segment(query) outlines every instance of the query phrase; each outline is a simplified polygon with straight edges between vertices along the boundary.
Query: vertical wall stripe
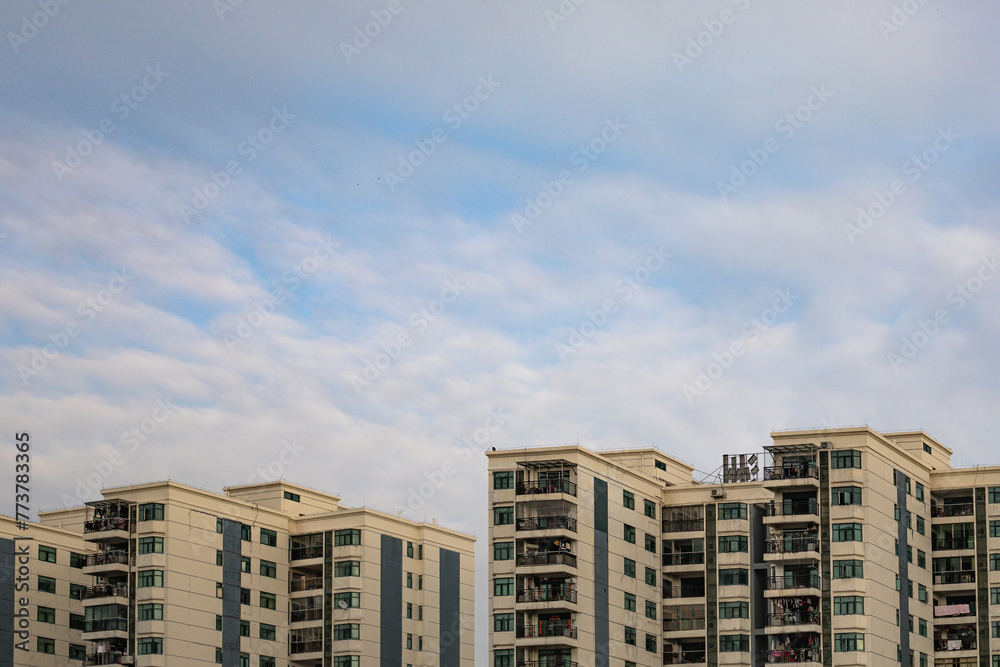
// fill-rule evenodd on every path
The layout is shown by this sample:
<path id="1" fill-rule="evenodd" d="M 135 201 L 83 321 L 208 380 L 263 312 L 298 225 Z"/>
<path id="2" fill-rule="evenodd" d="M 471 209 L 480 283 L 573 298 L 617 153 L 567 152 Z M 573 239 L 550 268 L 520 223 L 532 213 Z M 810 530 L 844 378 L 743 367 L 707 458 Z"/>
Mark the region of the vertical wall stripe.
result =
<path id="1" fill-rule="evenodd" d="M 223 519 L 223 550 L 222 581 L 223 585 L 222 610 L 222 667 L 239 667 L 240 662 L 241 578 L 241 523 L 228 519 Z"/>
<path id="2" fill-rule="evenodd" d="M 0 665 L 13 665 L 14 639 L 14 624 L 15 574 L 16 570 L 15 557 L 15 541 L 8 539 L 0 538 Z"/>
<path id="3" fill-rule="evenodd" d="M 829 451 L 819 451 L 819 462 L 820 500 L 819 504 L 820 518 L 820 541 L 821 585 L 822 658 L 824 667 L 830 667 L 833 663 L 832 600 L 831 588 L 832 570 L 832 562 L 830 510 L 831 499 L 829 455 Z"/>
<path id="4" fill-rule="evenodd" d="M 402 539 L 381 534 L 380 601 L 380 667 L 400 667 L 402 659 Z"/>
<path id="5" fill-rule="evenodd" d="M 899 646 L 903 664 L 908 664 L 909 648 L 909 578 L 907 556 L 907 541 L 908 537 L 907 524 L 907 505 L 905 485 L 907 477 L 901 470 L 895 470 L 897 483 L 896 498 L 896 503 L 899 509 L 899 518 L 897 522 L 898 562 L 897 566 L 900 579 L 900 585 L 898 606 L 900 615 L 899 632 Z"/>
<path id="6" fill-rule="evenodd" d="M 440 611 L 439 637 L 440 655 L 439 667 L 460 667 L 461 657 L 461 634 L 463 629 L 460 606 L 460 553 L 440 548 L 440 561 L 439 565 L 440 587 L 439 607 Z"/>
<path id="7" fill-rule="evenodd" d="M 323 594 L 324 621 L 323 646 L 323 666 L 328 667 L 333 665 L 332 646 L 332 639 L 333 595 L 334 591 L 333 578 L 333 530 L 324 531 L 323 538 L 324 549 L 323 554 L 324 562 L 323 577 L 324 581 Z"/>
<path id="8" fill-rule="evenodd" d="M 987 488 L 979 487 L 974 489 L 977 574 L 976 572 L 977 592 L 978 643 L 980 665 L 990 665 L 990 602 L 988 556 L 987 507 Z"/>
<path id="9" fill-rule="evenodd" d="M 766 536 L 766 531 L 763 522 L 764 510 L 760 504 L 749 504 L 749 547 L 751 558 L 751 569 L 749 574 L 751 635 L 751 664 L 755 667 L 764 666 L 768 649 L 765 625 L 768 604 L 764 594 L 769 565 L 763 558 Z"/>
<path id="10" fill-rule="evenodd" d="M 705 506 L 705 525 L 706 535 L 705 539 L 706 593 L 706 657 L 709 665 L 718 665 L 718 631 L 717 582 L 717 541 L 716 504 L 711 503 Z"/>
<path id="11" fill-rule="evenodd" d="M 594 598 L 595 612 L 595 667 L 608 667 L 610 660 L 610 621 L 609 588 L 608 493 L 607 481 L 594 477 L 594 572 L 595 594 Z"/>

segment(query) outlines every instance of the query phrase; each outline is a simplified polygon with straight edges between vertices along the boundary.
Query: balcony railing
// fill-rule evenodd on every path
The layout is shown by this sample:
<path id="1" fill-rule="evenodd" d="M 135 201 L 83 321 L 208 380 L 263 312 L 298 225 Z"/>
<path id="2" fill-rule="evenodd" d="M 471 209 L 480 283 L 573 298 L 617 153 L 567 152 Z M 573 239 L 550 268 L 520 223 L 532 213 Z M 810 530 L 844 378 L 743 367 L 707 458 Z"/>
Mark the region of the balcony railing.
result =
<path id="1" fill-rule="evenodd" d="M 516 559 L 517 566 L 548 565 L 565 565 L 576 568 L 577 564 L 577 556 L 568 552 L 556 551 L 551 551 L 547 552 L 529 552 L 517 554 Z"/>
<path id="2" fill-rule="evenodd" d="M 974 535 L 969 535 L 965 537 L 957 536 L 946 537 L 948 536 L 933 538 L 933 550 L 937 551 L 944 550 L 952 550 L 975 549 L 975 540 Z"/>
<path id="3" fill-rule="evenodd" d="M 294 641 L 290 642 L 290 653 L 293 654 L 306 653 L 321 652 L 323 643 L 322 640 L 310 640 L 308 641 Z"/>
<path id="4" fill-rule="evenodd" d="M 301 560 L 319 558 L 323 556 L 323 549 L 322 545 L 315 545 L 317 546 L 293 547 L 290 551 L 290 560 Z"/>
<path id="5" fill-rule="evenodd" d="M 112 597 L 129 597 L 129 586 L 122 584 L 104 584 L 86 588 L 83 597 L 84 600 L 97 598 Z"/>
<path id="6" fill-rule="evenodd" d="M 311 578 L 303 578 L 291 579 L 289 583 L 289 591 L 292 592 L 323 589 L 323 577 L 313 577 Z"/>
<path id="7" fill-rule="evenodd" d="M 543 661 L 520 661 L 516 663 L 517 667 L 578 667 L 578 663 L 569 659 L 571 658 L 551 658 L 551 657 Z"/>
<path id="8" fill-rule="evenodd" d="M 789 663 L 822 662 L 822 654 L 819 648 L 805 648 L 803 649 L 784 649 L 772 650 L 768 652 L 766 660 L 767 664 L 784 664 Z"/>
<path id="9" fill-rule="evenodd" d="M 697 618 L 689 618 L 665 619 L 662 624 L 664 632 L 675 632 L 695 630 L 705 630 L 705 617 L 699 617 Z"/>
<path id="10" fill-rule="evenodd" d="M 962 503 L 960 504 L 938 505 L 932 505 L 931 510 L 931 516 L 935 518 L 938 517 L 949 517 L 974 516 L 974 503 Z"/>
<path id="11" fill-rule="evenodd" d="M 85 620 L 83 632 L 87 633 L 98 632 L 119 631 L 128 632 L 128 618 L 107 618 L 105 619 L 93 619 Z"/>
<path id="12" fill-rule="evenodd" d="M 129 565 L 131 560 L 128 552 L 123 550 L 115 550 L 111 551 L 101 552 L 87 555 L 85 565 L 91 567 L 112 564 L 120 564 Z"/>
<path id="13" fill-rule="evenodd" d="M 300 622 L 322 620 L 323 616 L 323 610 L 320 606 L 316 608 L 305 609 L 290 611 L 289 614 L 289 622 L 293 623 Z"/>
<path id="14" fill-rule="evenodd" d="M 821 581 L 819 573 L 815 572 L 811 572 L 806 575 L 801 575 L 797 574 L 793 575 L 786 574 L 783 576 L 768 578 L 765 583 L 766 590 L 784 590 L 804 588 L 814 588 L 819 589 Z"/>
<path id="15" fill-rule="evenodd" d="M 128 531 L 130 524 L 129 519 L 122 517 L 109 517 L 107 518 L 95 519 L 84 522 L 84 533 L 101 532 L 115 530 L 119 530 Z M 109 664 L 116 664 L 114 663 L 106 663 Z"/>
<path id="16" fill-rule="evenodd" d="M 569 621 L 549 621 L 536 624 L 517 626 L 517 638 L 561 637 L 577 638 L 577 630 L 576 626 L 572 626 Z"/>
<path id="17" fill-rule="evenodd" d="M 787 516 L 814 515 L 818 514 L 818 502 L 814 498 L 809 500 L 776 502 L 768 503 L 764 506 L 765 516 Z"/>
<path id="18" fill-rule="evenodd" d="M 668 652 L 664 652 L 663 657 L 663 665 L 684 664 L 697 664 L 706 662 L 706 651 L 702 650 L 689 650 L 691 651 Z"/>
<path id="19" fill-rule="evenodd" d="M 132 664 L 132 656 L 118 651 L 108 652 L 89 654 L 82 663 L 87 666 L 123 664 L 122 659 L 126 657 L 129 658 L 128 664 Z"/>
<path id="20" fill-rule="evenodd" d="M 521 589 L 517 592 L 517 603 L 550 602 L 554 602 L 563 601 L 573 603 L 577 603 L 577 591 L 567 586 L 562 587 L 552 588 Z"/>
<path id="21" fill-rule="evenodd" d="M 697 552 L 684 552 L 666 553 L 662 554 L 662 566 L 675 565 L 690 565 L 703 564 L 705 555 L 703 551 Z"/>
<path id="22" fill-rule="evenodd" d="M 673 520 L 665 519 L 662 522 L 662 532 L 666 533 L 671 532 L 675 532 L 704 531 L 705 522 L 703 518 L 697 519 L 677 519 Z"/>
<path id="23" fill-rule="evenodd" d="M 807 624 L 820 624 L 820 613 L 817 609 L 812 611 L 807 610 L 803 611 L 775 614 L 769 614 L 766 619 L 766 627 L 782 627 Z"/>
<path id="24" fill-rule="evenodd" d="M 765 544 L 765 552 L 769 554 L 780 554 L 810 552 L 816 552 L 818 555 L 819 547 L 819 542 L 818 537 L 803 537 L 801 538 L 787 538 L 767 540 Z"/>
<path id="25" fill-rule="evenodd" d="M 962 570 L 960 571 L 933 572 L 933 580 L 935 585 L 960 584 L 971 584 L 976 582 L 976 574 L 975 570 Z"/>
<path id="26" fill-rule="evenodd" d="M 814 464 L 804 464 L 800 465 L 795 465 L 764 467 L 764 481 L 806 478 L 813 478 L 818 479 L 819 475 L 818 467 Z"/>
<path id="27" fill-rule="evenodd" d="M 977 643 L 976 638 L 973 634 L 972 636 L 960 637 L 945 639 L 935 639 L 935 652 L 964 651 L 977 649 Z"/>
<path id="28" fill-rule="evenodd" d="M 576 518 L 566 515 L 557 515 L 553 516 L 527 517 L 516 518 L 516 530 L 534 530 L 565 529 L 576 533 L 576 528 L 577 522 Z"/>
<path id="29" fill-rule="evenodd" d="M 516 483 L 516 495 L 522 495 L 563 493 L 577 497 L 577 485 L 567 480 L 531 480 Z"/>
<path id="30" fill-rule="evenodd" d="M 663 585 L 663 599 L 685 598 L 696 597 L 705 597 L 705 587 L 702 583 L 701 585 L 681 585 L 677 586 L 667 585 Z"/>

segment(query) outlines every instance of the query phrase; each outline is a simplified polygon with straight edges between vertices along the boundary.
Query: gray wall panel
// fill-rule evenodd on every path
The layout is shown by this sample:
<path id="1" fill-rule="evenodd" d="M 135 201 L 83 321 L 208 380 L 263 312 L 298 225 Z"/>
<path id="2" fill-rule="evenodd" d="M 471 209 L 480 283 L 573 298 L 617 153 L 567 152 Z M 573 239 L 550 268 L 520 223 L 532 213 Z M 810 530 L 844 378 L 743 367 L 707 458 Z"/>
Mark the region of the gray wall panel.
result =
<path id="1" fill-rule="evenodd" d="M 380 667 L 400 667 L 402 660 L 402 540 L 386 535 L 381 535 L 380 600 Z"/>

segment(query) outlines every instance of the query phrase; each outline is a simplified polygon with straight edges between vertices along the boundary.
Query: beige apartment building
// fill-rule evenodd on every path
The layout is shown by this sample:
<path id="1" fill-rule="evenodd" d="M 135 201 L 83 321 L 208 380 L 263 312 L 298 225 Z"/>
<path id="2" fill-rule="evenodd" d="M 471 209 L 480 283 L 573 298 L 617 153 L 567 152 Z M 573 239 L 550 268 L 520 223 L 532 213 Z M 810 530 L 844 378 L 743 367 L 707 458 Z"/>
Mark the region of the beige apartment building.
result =
<path id="1" fill-rule="evenodd" d="M 715 484 L 695 482 L 692 467 L 654 449 L 602 452 L 566 445 L 489 452 L 490 646 L 493 667 L 631 667 L 670 664 L 748 665 L 912 665 L 916 667 L 1000 667 L 1000 467 L 951 468 L 951 451 L 923 432 L 884 433 L 861 427 L 771 433 L 772 442 L 754 459 L 735 456 Z"/>
<path id="2" fill-rule="evenodd" d="M 472 667 L 474 659 L 474 616 L 473 537 L 429 523 L 419 523 L 368 509 L 343 507 L 337 497 L 283 481 L 225 488 L 223 495 L 169 481 L 106 489 L 101 500 L 87 503 L 84 507 L 41 513 L 39 522 L 19 531 L 12 519 L 0 516 L 0 627 L 0 634 L 14 637 L 8 645 L 0 641 L 0 664 L 55 666 L 125 664 L 142 666 L 221 665 L 228 667 L 299 667 L 432 666 Z M 27 596 L 28 640 L 18 645 L 18 599 Z M 17 592 L 18 555 L 28 549 L 28 593 Z"/>

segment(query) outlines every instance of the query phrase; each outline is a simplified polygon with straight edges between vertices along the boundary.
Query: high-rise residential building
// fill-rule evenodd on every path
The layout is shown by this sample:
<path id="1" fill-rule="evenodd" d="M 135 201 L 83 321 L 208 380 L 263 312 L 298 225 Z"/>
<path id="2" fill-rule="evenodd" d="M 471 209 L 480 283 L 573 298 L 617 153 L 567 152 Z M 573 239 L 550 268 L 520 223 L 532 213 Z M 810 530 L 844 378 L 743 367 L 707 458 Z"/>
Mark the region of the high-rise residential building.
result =
<path id="1" fill-rule="evenodd" d="M 594 452 L 574 444 L 489 452 L 490 658 L 494 667 L 625 667 L 701 663 L 716 665 L 912 665 L 916 667 L 1000 667 L 1000 467 L 952 468 L 952 451 L 923 432 L 879 433 L 867 427 L 774 432 L 763 453 L 732 457 L 712 484 L 694 481 L 692 467 L 655 449 Z"/>
<path id="2" fill-rule="evenodd" d="M 223 495 L 168 481 L 103 490 L 103 499 L 78 508 L 41 513 L 40 522 L 20 531 L 12 519 L 0 516 L 0 637 L 14 637 L 8 645 L 0 638 L 0 665 L 223 665 L 227 667 L 362 667 L 372 665 L 472 667 L 474 659 L 474 618 L 473 537 L 429 523 L 419 523 L 369 509 L 343 507 L 337 497 L 282 481 L 225 488 Z M 27 549 L 28 593 L 17 592 L 19 553 Z M 22 646 L 17 632 L 21 597 L 26 597 L 27 639 Z"/>

